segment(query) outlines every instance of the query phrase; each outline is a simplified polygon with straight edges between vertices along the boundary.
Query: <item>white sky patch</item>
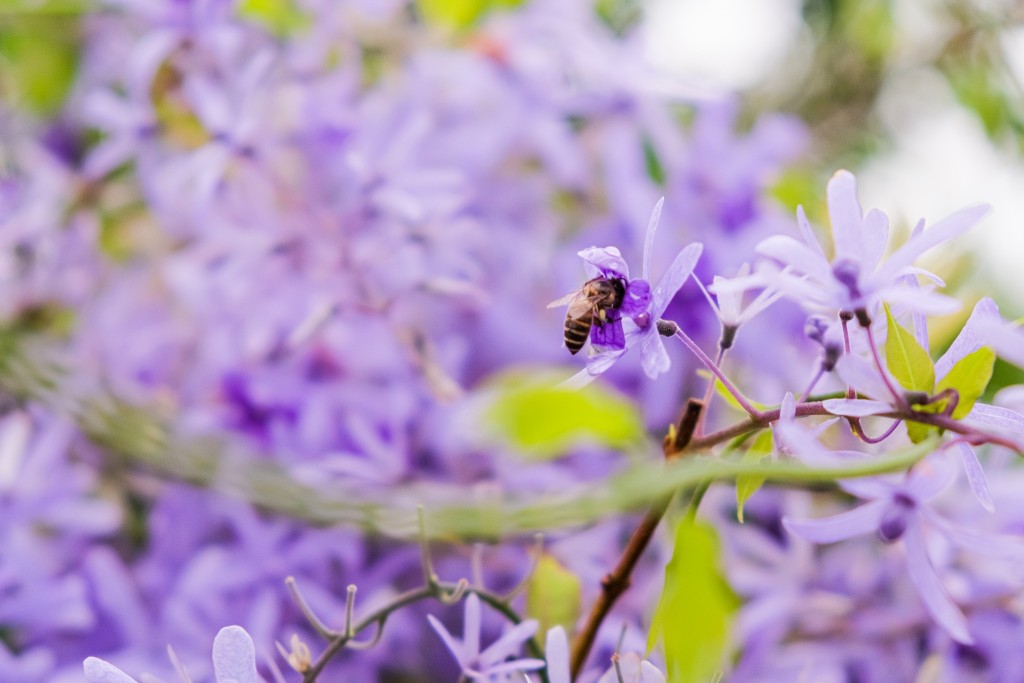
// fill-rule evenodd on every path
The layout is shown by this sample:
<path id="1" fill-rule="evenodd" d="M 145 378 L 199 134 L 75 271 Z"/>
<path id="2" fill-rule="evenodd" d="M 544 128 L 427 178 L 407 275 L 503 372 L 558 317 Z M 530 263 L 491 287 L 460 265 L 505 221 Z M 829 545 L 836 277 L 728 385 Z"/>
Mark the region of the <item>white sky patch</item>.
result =
<path id="1" fill-rule="evenodd" d="M 645 5 L 644 39 L 648 59 L 653 65 L 695 81 L 704 86 L 739 89 L 754 85 L 777 66 L 801 30 L 797 0 L 649 0 Z"/>
<path id="2" fill-rule="evenodd" d="M 960 240 L 950 248 L 971 249 L 991 266 L 985 274 L 999 289 L 1003 301 L 1019 292 L 1024 266 L 1024 169 L 1017 160 L 994 147 L 976 118 L 957 104 L 940 76 L 929 72 L 919 72 L 892 82 L 880 100 L 881 114 L 890 129 L 896 147 L 886 154 L 872 158 L 859 173 L 862 204 L 886 210 L 892 220 L 911 225 L 923 216 L 931 225 L 964 206 L 980 203 L 990 204 L 994 210 L 969 237 Z"/>

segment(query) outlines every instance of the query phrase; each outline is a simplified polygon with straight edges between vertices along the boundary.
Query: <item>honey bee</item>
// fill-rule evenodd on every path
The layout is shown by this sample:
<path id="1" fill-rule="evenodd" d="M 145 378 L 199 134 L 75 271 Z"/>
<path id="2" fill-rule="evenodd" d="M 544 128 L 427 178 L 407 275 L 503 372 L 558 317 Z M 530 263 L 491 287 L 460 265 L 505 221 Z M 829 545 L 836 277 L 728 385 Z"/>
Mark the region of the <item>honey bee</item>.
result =
<path id="1" fill-rule="evenodd" d="M 571 293 L 549 304 L 548 308 L 568 305 L 563 331 L 564 343 L 573 356 L 582 349 L 594 324 L 603 325 L 608 321 L 608 311 L 614 311 L 621 307 L 625 294 L 625 285 L 622 279 L 616 278 L 597 277 L 586 282 L 581 289 Z"/>

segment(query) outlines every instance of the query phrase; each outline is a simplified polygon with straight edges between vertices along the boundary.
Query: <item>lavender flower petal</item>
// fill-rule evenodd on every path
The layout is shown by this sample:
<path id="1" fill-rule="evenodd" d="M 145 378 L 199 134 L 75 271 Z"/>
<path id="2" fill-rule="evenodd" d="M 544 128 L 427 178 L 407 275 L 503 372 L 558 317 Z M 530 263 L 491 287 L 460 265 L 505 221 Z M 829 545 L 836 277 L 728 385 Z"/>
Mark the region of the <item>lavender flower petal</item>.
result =
<path id="1" fill-rule="evenodd" d="M 138 683 L 135 679 L 122 672 L 122 671 L 105 661 L 94 657 L 88 657 L 83 664 L 85 676 L 88 683 Z"/>
<path id="2" fill-rule="evenodd" d="M 967 443 L 958 442 L 957 446 L 961 453 L 963 465 L 969 485 L 983 508 L 990 512 L 994 512 L 995 505 L 991 495 L 985 473 L 973 449 Z"/>
<path id="3" fill-rule="evenodd" d="M 214 640 L 213 647 L 213 658 L 214 668 L 218 682 L 231 683 L 259 683 L 260 679 L 257 672 L 255 661 L 255 650 L 252 639 L 246 631 L 239 626 L 229 626 L 220 630 Z"/>
<path id="4" fill-rule="evenodd" d="M 892 411 L 893 407 L 889 404 L 881 401 L 860 399 L 830 399 L 823 402 L 824 408 L 832 414 L 850 417 L 862 417 L 887 413 Z"/>
<path id="5" fill-rule="evenodd" d="M 783 517 L 783 525 L 789 532 L 814 543 L 833 543 L 856 536 L 872 532 L 877 528 L 886 505 L 884 501 L 873 501 L 848 511 L 824 518 L 809 520 L 798 520 L 787 517 Z"/>
<path id="6" fill-rule="evenodd" d="M 661 278 L 654 290 L 651 305 L 651 314 L 653 318 L 661 317 L 671 300 L 689 277 L 697 263 L 703 250 L 703 245 L 699 243 L 691 243 L 679 252 L 668 269 Z"/>
<path id="7" fill-rule="evenodd" d="M 926 543 L 919 523 L 912 518 L 902 536 L 906 552 L 907 568 L 912 581 L 929 612 L 939 625 L 957 641 L 968 645 L 973 643 L 964 615 L 950 597 L 941 582 L 927 554 Z"/>

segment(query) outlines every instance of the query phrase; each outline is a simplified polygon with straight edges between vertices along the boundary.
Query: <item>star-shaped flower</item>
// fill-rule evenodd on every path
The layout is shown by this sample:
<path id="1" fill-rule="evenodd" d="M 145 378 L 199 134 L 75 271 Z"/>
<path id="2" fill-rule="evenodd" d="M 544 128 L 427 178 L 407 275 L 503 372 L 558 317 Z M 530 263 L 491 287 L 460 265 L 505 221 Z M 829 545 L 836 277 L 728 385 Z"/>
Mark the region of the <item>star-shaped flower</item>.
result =
<path id="1" fill-rule="evenodd" d="M 909 576 L 928 611 L 938 624 L 958 642 L 968 644 L 973 642 L 964 616 L 947 592 L 928 554 L 925 530 L 936 530 L 954 543 L 987 555 L 1018 561 L 1024 556 L 1024 550 L 1015 541 L 1005 537 L 985 536 L 953 525 L 931 509 L 930 503 L 951 485 L 957 472 L 948 459 L 932 457 L 921 462 L 901 481 L 888 478 L 875 478 L 845 481 L 841 485 L 845 490 L 867 502 L 859 507 L 830 517 L 811 520 L 784 519 L 783 523 L 790 532 L 815 543 L 832 543 L 874 531 L 886 543 L 903 542 Z"/>
<path id="2" fill-rule="evenodd" d="M 629 282 L 630 286 L 637 286 L 631 296 L 628 289 L 620 309 L 627 317 L 621 319 L 623 334 L 622 343 L 606 343 L 606 337 L 595 340 L 585 370 L 566 381 L 566 386 L 582 386 L 607 370 L 632 347 L 639 345 L 645 374 L 653 379 L 670 369 L 670 361 L 658 330 L 658 321 L 675 295 L 691 274 L 702 252 L 702 243 L 691 243 L 680 251 L 654 288 L 650 288 L 650 266 L 655 238 L 664 201 L 662 198 L 654 208 L 645 237 L 641 278 Z M 597 272 L 616 274 L 628 280 L 628 267 L 617 248 L 611 247 L 600 249 L 592 247 L 580 252 L 580 256 Z"/>
<path id="3" fill-rule="evenodd" d="M 262 679 L 258 675 L 255 662 L 255 650 L 252 639 L 241 626 L 228 626 L 220 630 L 214 640 L 212 656 L 216 683 L 262 683 Z M 101 659 L 90 657 L 83 662 L 84 672 L 88 683 L 137 683 L 137 681 L 116 667 Z"/>
<path id="4" fill-rule="evenodd" d="M 471 593 L 465 600 L 463 639 L 458 639 L 451 635 L 441 622 L 431 615 L 427 617 L 430 624 L 459 664 L 463 676 L 475 681 L 490 681 L 505 680 L 502 676 L 509 673 L 535 670 L 546 666 L 543 660 L 530 658 L 510 659 L 537 630 L 538 622 L 534 620 L 522 621 L 481 652 L 481 603 L 476 594 Z"/>
<path id="5" fill-rule="evenodd" d="M 907 286 L 906 275 L 923 275 L 941 286 L 943 281 L 930 272 L 913 266 L 914 261 L 925 252 L 966 232 L 988 212 L 989 207 L 984 205 L 973 206 L 960 210 L 926 230 L 916 230 L 908 241 L 883 260 L 889 236 L 889 220 L 884 214 L 874 208 L 864 215 L 856 194 L 856 179 L 849 171 L 841 170 L 834 174 L 828 185 L 828 209 L 834 244 L 833 259 L 827 258 L 810 225 L 802 208 L 798 208 L 798 223 L 803 240 L 780 235 L 763 240 L 757 247 L 757 252 L 789 267 L 777 275 L 776 284 L 792 298 L 814 312 L 857 314 L 862 323 L 869 321 L 880 302 L 898 303 L 925 313 L 947 313 L 956 308 L 955 300 L 927 290 Z"/>

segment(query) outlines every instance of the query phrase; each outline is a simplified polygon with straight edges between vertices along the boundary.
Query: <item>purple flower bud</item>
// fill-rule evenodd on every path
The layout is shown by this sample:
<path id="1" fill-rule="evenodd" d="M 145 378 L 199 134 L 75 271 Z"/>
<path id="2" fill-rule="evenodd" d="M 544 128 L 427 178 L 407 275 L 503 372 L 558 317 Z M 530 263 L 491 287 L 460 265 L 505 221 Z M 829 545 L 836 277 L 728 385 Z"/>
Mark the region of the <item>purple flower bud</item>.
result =
<path id="1" fill-rule="evenodd" d="M 894 542 L 900 538 L 906 530 L 908 523 L 908 514 L 914 510 L 915 502 L 908 496 L 901 492 L 897 492 L 888 506 L 883 510 L 878 527 L 878 535 L 883 542 L 890 543 Z"/>

